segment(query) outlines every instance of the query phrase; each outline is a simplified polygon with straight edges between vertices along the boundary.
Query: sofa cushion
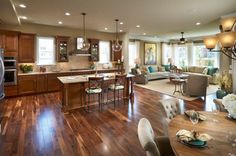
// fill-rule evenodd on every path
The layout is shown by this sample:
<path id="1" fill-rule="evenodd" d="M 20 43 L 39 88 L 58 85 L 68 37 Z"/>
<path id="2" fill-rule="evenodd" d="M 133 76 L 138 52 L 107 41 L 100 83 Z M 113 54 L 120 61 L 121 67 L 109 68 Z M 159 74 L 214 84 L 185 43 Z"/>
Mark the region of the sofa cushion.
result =
<path id="1" fill-rule="evenodd" d="M 195 73 L 200 73 L 204 74 L 207 73 L 207 67 L 195 67 Z M 206 73 L 204 73 L 204 72 L 205 72 Z"/>
<path id="2" fill-rule="evenodd" d="M 158 72 L 165 72 L 165 67 L 161 66 L 158 66 Z"/>
<path id="3" fill-rule="evenodd" d="M 141 70 L 138 68 L 137 67 L 136 71 L 138 75 L 142 74 Z"/>
<path id="4" fill-rule="evenodd" d="M 153 67 L 151 66 L 149 66 L 148 69 L 149 73 L 153 73 L 154 71 Z"/>
<path id="5" fill-rule="evenodd" d="M 163 65 L 165 69 L 165 71 L 170 71 L 170 65 Z"/>
<path id="6" fill-rule="evenodd" d="M 188 68 L 188 72 L 196 73 L 195 72 L 195 66 L 189 66 Z"/>
<path id="7" fill-rule="evenodd" d="M 207 74 L 213 76 L 218 70 L 218 68 L 208 68 L 208 70 Z"/>
<path id="8" fill-rule="evenodd" d="M 188 66 L 183 66 L 185 67 L 181 67 L 183 72 L 188 72 L 189 71 Z"/>

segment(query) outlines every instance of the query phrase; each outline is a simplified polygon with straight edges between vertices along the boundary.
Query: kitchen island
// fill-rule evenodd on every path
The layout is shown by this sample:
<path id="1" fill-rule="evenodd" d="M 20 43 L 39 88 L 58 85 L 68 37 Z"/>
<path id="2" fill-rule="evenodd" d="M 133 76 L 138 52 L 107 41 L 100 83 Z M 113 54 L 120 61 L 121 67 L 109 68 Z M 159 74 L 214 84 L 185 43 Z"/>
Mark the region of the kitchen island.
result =
<path id="1" fill-rule="evenodd" d="M 84 75 L 70 76 L 66 76 L 58 77 L 59 80 L 61 84 L 62 100 L 61 98 L 62 104 L 62 110 L 63 112 L 67 112 L 71 110 L 76 109 L 83 107 L 85 107 L 85 99 L 86 101 L 85 94 L 85 90 L 88 85 L 88 79 L 89 77 L 93 77 L 96 75 L 93 74 L 89 75 Z M 125 86 L 124 93 L 123 91 L 124 98 L 129 99 L 133 102 L 134 95 L 133 90 L 133 75 L 129 74 L 128 74 L 126 78 Z M 99 74 L 96 76 L 100 76 L 104 77 L 104 82 L 103 89 L 106 89 L 110 84 L 114 84 L 115 80 L 115 73 L 108 73 L 104 74 Z M 95 102 L 89 105 L 92 105 L 97 104 L 96 99 L 95 97 Z"/>

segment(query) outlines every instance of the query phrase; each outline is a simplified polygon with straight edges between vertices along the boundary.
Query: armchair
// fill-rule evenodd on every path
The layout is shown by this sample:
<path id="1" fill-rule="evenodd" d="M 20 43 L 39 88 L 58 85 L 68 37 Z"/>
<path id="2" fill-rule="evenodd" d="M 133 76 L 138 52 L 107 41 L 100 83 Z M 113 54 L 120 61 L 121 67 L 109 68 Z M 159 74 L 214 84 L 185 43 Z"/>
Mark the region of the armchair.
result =
<path id="1" fill-rule="evenodd" d="M 135 75 L 134 80 L 135 83 L 140 84 L 147 84 L 148 82 L 148 78 L 146 74 L 147 73 L 141 72 L 137 72 L 137 69 L 139 68 L 132 68 L 131 70 L 131 74 Z"/>
<path id="2" fill-rule="evenodd" d="M 204 96 L 204 101 L 206 101 L 206 94 L 208 83 L 208 78 L 207 76 L 199 75 L 189 75 L 189 76 L 186 83 L 184 83 L 183 88 L 184 95 L 185 94 L 191 96 L 196 96 L 196 97 L 200 96 Z"/>

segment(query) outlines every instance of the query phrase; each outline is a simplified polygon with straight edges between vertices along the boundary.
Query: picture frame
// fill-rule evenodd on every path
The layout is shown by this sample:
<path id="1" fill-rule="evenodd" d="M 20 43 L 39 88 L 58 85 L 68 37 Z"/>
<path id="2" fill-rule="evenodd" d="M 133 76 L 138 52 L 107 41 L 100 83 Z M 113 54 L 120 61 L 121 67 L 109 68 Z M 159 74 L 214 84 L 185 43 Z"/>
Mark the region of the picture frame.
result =
<path id="1" fill-rule="evenodd" d="M 154 43 L 149 43 L 145 42 L 144 45 L 144 64 L 147 65 L 156 65 L 157 63 L 157 55 L 156 44 Z"/>

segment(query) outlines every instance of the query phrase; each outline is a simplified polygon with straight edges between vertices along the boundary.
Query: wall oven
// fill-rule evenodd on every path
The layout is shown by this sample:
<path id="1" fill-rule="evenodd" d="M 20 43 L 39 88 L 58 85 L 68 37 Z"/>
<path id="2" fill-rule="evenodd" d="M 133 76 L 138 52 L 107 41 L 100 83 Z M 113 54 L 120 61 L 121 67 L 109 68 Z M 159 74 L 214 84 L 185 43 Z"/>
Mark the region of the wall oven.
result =
<path id="1" fill-rule="evenodd" d="M 13 57 L 4 57 L 5 74 L 4 77 L 4 85 L 16 85 L 17 83 L 17 68 L 16 70 L 17 66 L 16 59 Z"/>

